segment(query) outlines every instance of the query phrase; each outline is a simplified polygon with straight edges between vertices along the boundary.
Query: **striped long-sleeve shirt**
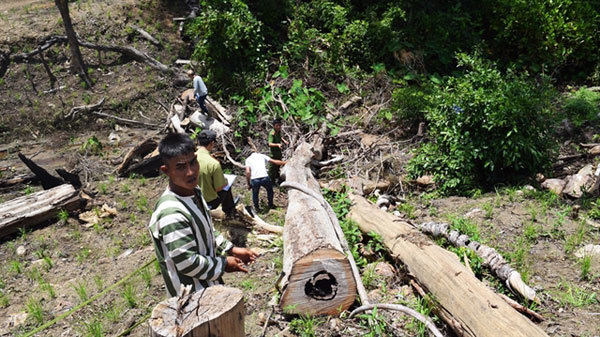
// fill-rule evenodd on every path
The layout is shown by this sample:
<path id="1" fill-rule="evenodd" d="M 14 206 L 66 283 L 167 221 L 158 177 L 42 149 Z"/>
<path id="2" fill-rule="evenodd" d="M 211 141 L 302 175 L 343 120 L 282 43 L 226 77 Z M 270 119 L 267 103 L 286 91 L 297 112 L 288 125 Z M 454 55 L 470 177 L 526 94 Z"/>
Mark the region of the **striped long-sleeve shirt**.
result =
<path id="1" fill-rule="evenodd" d="M 232 244 L 217 232 L 213 228 L 208 208 L 197 187 L 196 195 L 184 197 L 177 195 L 168 188 L 157 202 L 149 224 L 149 229 L 152 236 L 157 257 L 169 296 L 179 295 L 181 285 L 192 285 L 192 290 L 197 291 L 215 284 L 222 284 L 221 277 L 225 270 L 226 262 L 226 257 L 220 254 L 228 251 L 232 248 Z"/>

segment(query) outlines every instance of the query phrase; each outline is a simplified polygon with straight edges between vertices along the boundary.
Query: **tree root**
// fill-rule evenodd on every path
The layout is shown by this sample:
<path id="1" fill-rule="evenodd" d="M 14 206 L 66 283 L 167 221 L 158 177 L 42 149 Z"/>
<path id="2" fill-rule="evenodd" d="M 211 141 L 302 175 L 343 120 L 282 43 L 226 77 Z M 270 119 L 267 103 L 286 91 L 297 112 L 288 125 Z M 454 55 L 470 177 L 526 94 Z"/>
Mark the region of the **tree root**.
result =
<path id="1" fill-rule="evenodd" d="M 348 318 L 353 318 L 357 314 L 365 311 L 375 309 L 373 308 L 398 311 L 413 317 L 424 324 L 431 332 L 435 337 L 444 337 L 444 335 L 440 332 L 432 321 L 428 318 L 416 311 L 410 308 L 403 305 L 397 304 L 386 304 L 380 303 L 378 304 L 372 304 L 364 305 L 352 311 Z"/>

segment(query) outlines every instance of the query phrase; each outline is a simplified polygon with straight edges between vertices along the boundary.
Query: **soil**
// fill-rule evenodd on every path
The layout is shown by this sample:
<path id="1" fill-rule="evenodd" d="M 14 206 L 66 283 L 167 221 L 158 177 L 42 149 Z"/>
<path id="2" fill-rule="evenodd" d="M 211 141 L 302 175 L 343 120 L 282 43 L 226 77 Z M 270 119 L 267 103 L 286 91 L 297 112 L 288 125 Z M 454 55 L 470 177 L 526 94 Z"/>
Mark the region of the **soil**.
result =
<path id="1" fill-rule="evenodd" d="M 28 171 L 15 155 L 20 151 L 50 172 L 57 168 L 78 169 L 85 189 L 93 197 L 86 210 L 98 210 L 105 204 L 118 210 L 116 215 L 103 218 L 96 225 L 79 221 L 77 212 L 0 240 L 0 336 L 22 335 L 70 310 L 94 295 L 101 294 L 97 299 L 40 332 L 36 336 L 117 336 L 127 332 L 130 336 L 147 336 L 147 315 L 155 305 L 166 298 L 165 286 L 152 260 L 155 256 L 146 226 L 156 200 L 167 185 L 164 177 L 117 177 L 115 168 L 128 150 L 157 131 L 123 126 L 111 120 L 82 115 L 67 121 L 63 116 L 74 106 L 91 104 L 106 96 L 107 102 L 104 112 L 152 123 L 165 123 L 166 112 L 157 101 L 166 106 L 184 89 L 173 86 L 170 78 L 142 64 L 82 49 L 95 84 L 91 90 L 84 90 L 68 68 L 68 51 L 64 45 L 55 45 L 46 57 L 61 89 L 51 92 L 49 78 L 40 60 L 10 65 L 0 84 L 0 179 L 8 178 Z M 467 223 L 479 233 L 481 241 L 499 250 L 538 292 L 542 303 L 531 306 L 547 319 L 538 325 L 551 336 L 600 336 L 600 258 L 592 259 L 589 270 L 582 276 L 582 262 L 573 253 L 584 244 L 600 242 L 600 226 L 590 219 L 586 206 L 579 213 L 574 210 L 583 203 L 565 200 L 529 187 L 508 187 L 473 198 L 429 198 L 430 194 L 414 189 L 405 195 L 406 201 L 395 208 L 414 222 L 438 221 Z M 88 41 L 135 46 L 167 64 L 190 55 L 189 47 L 177 34 L 172 17 L 184 15 L 184 9 L 167 1 L 83 1 L 69 4 L 76 31 Z M 260 336 L 278 295 L 274 285 L 281 273 L 282 239 L 275 235 L 261 235 L 216 223 L 217 229 L 260 253 L 260 257 L 247 274 L 226 274 L 224 283 L 244 290 L 246 307 L 245 328 L 247 336 Z M 63 33 L 58 12 L 51 2 L 8 0 L 0 3 L 0 51 L 14 53 L 30 51 L 46 36 Z M 366 336 L 369 332 L 365 318 L 348 319 L 345 312 L 339 317 L 298 318 L 274 310 L 264 336 L 306 336 L 312 325 L 316 336 Z M 373 273 L 375 263 L 394 264 L 388 256 L 362 269 L 371 302 L 400 303 L 425 310 L 411 289 L 401 267 L 394 268 L 391 273 Z M 370 335 L 415 336 L 421 327 L 400 314 L 381 311 L 374 315 L 376 324 L 388 328 Z M 260 214 L 268 223 L 283 225 L 287 202 L 285 192 L 276 187 L 276 209 Z M 39 185 L 19 185 L 0 191 L 0 203 L 40 190 Z M 140 26 L 162 41 L 163 49 L 153 46 L 126 28 L 132 24 Z M 233 189 L 250 206 L 251 198 L 239 169 L 227 168 L 239 176 Z M 481 279 L 499 292 L 511 293 L 483 269 Z M 402 172 L 403 159 L 393 163 L 392 172 Z M 110 133 L 118 134 L 120 141 L 111 142 Z M 113 288 L 115 284 L 134 272 L 133 276 Z M 449 333 L 440 321 L 435 318 L 442 330 Z"/>

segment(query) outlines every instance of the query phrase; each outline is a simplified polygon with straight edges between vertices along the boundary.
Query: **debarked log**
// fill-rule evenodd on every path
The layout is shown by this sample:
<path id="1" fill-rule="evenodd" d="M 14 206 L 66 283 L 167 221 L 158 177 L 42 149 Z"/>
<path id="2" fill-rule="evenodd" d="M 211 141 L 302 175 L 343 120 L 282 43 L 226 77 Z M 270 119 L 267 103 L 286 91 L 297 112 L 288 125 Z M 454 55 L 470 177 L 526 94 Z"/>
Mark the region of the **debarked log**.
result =
<path id="1" fill-rule="evenodd" d="M 218 285 L 180 297 L 172 297 L 160 303 L 153 309 L 149 323 L 150 337 L 192 337 L 196 336 L 225 337 L 245 337 L 244 326 L 244 310 L 243 293 L 239 289 Z"/>
<path id="2" fill-rule="evenodd" d="M 351 198 L 353 203 L 349 215 L 351 219 L 357 222 L 361 230 L 366 233 L 373 231 L 382 236 L 384 244 L 391 252 L 393 256 L 403 263 L 417 282 L 431 294 L 436 303 L 434 312 L 450 325 L 458 336 L 486 337 L 499 337 L 518 336 L 522 337 L 547 336 L 543 330 L 512 308 L 501 298 L 476 278 L 459 261 L 456 255 L 440 247 L 415 228 L 391 214 L 381 210 L 361 196 L 352 193 Z"/>
<path id="3" fill-rule="evenodd" d="M 355 301 L 356 291 L 356 284 L 353 277 L 350 264 L 343 251 L 342 245 L 326 210 L 314 197 L 295 189 L 289 189 L 288 194 L 288 206 L 283 233 L 284 247 L 283 276 L 280 283 L 281 294 L 280 307 L 290 313 L 318 315 L 336 315 L 347 309 Z M 320 195 L 320 187 L 310 172 L 309 164 L 313 158 L 312 146 L 303 142 L 298 147 L 291 159 L 284 168 L 287 182 L 292 182 L 302 185 Z"/>
<path id="4" fill-rule="evenodd" d="M 60 210 L 72 211 L 83 206 L 84 202 L 79 193 L 71 184 L 64 184 L 59 186 L 14 199 L 6 202 L 0 205 L 0 237 L 6 236 L 16 232 L 22 228 L 27 228 L 39 224 L 56 216 Z"/>

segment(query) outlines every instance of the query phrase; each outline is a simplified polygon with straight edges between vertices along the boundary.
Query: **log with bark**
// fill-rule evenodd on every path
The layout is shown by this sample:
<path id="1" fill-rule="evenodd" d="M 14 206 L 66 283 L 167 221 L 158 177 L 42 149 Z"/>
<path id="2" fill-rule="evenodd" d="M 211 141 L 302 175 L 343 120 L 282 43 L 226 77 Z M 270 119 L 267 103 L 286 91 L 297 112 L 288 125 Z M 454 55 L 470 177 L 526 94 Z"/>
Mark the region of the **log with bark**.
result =
<path id="1" fill-rule="evenodd" d="M 117 173 L 121 176 L 123 176 L 132 164 L 137 160 L 142 159 L 147 155 L 156 149 L 158 145 L 156 141 L 152 138 L 148 138 L 143 141 L 130 150 L 125 156 L 122 162 L 117 169 Z"/>
<path id="2" fill-rule="evenodd" d="M 6 202 L 0 205 L 0 238 L 19 231 L 22 228 L 26 228 L 40 224 L 56 216 L 60 210 L 64 210 L 71 211 L 83 207 L 84 201 L 80 196 L 79 191 L 69 184 L 64 184 L 59 186 L 14 199 Z"/>
<path id="3" fill-rule="evenodd" d="M 288 194 L 288 206 L 283 234 L 284 247 L 283 276 L 280 283 L 281 294 L 280 307 L 291 313 L 310 314 L 314 315 L 325 314 L 335 315 L 347 309 L 354 301 L 356 294 L 356 284 L 353 277 L 350 264 L 343 251 L 342 245 L 327 211 L 314 197 L 295 189 L 289 189 Z M 314 158 L 313 146 L 306 143 L 301 143 L 284 169 L 287 182 L 297 183 L 307 188 L 320 196 L 320 189 L 309 168 L 309 164 Z"/>
<path id="4" fill-rule="evenodd" d="M 529 337 L 540 336 L 547 336 L 543 330 L 509 306 L 505 301 L 472 275 L 467 268 L 460 263 L 455 254 L 445 250 L 437 245 L 411 225 L 386 212 L 380 210 L 361 196 L 352 193 L 351 198 L 353 203 L 349 215 L 351 219 L 357 222 L 361 230 L 367 233 L 373 231 L 382 236 L 385 246 L 391 251 L 392 255 L 403 263 L 418 283 L 432 295 L 436 303 L 435 312 L 452 327 L 458 336 L 496 337 L 517 336 Z"/>
<path id="5" fill-rule="evenodd" d="M 34 174 L 32 173 L 28 173 L 30 174 L 19 174 L 9 178 L 1 179 L 0 180 L 0 188 L 7 188 L 20 184 L 25 184 L 33 182 L 39 181 L 38 177 Z"/>
<path id="6" fill-rule="evenodd" d="M 262 219 L 250 208 L 240 203 L 236 207 L 236 212 L 233 219 L 228 219 L 220 207 L 210 211 L 212 218 L 226 223 L 232 225 L 239 225 L 245 228 L 253 228 L 260 232 L 281 234 L 283 231 L 283 227 L 269 224 Z"/>
<path id="7" fill-rule="evenodd" d="M 242 291 L 234 288 L 217 285 L 189 294 L 185 293 L 178 297 L 173 297 L 161 302 L 153 309 L 149 323 L 150 337 L 190 337 L 199 336 L 222 337 L 245 337 L 244 326 L 244 304 Z"/>

